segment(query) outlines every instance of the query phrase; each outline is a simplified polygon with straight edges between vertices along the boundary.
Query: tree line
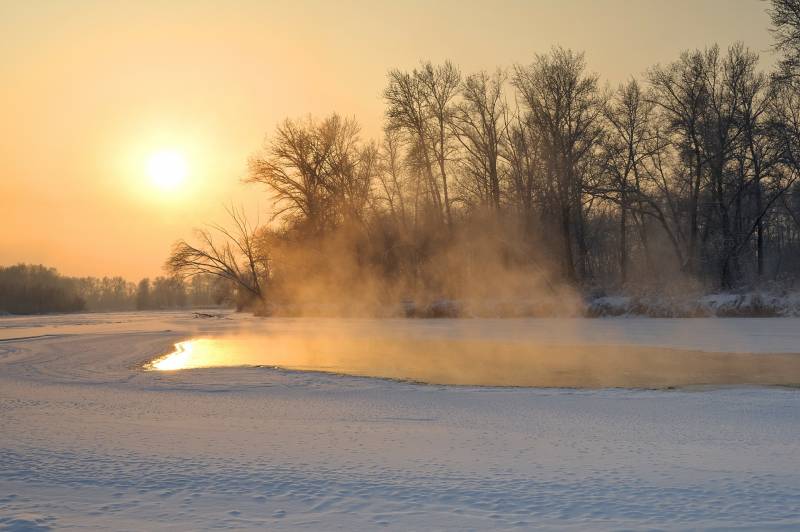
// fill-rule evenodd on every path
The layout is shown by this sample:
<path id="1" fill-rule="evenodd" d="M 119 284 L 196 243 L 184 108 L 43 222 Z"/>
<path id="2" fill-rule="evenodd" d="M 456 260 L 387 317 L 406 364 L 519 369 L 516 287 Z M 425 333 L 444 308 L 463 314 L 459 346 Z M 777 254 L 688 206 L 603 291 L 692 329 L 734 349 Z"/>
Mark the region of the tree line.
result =
<path id="1" fill-rule="evenodd" d="M 760 69 L 759 55 L 742 44 L 685 51 L 669 63 L 657 65 L 611 89 L 587 65 L 584 54 L 558 47 L 511 68 L 463 74 L 453 62 L 424 63 L 412 70 L 390 69 L 384 91 L 385 127 L 380 141 L 362 141 L 357 120 L 334 114 L 322 119 L 287 119 L 278 126 L 262 152 L 251 158 L 248 182 L 263 185 L 276 202 L 271 224 L 249 224 L 242 212 L 231 210 L 232 230 L 219 226 L 200 232 L 198 242 L 177 242 L 167 266 L 176 275 L 213 274 L 229 281 L 243 294 L 256 300 L 289 302 L 297 298 L 318 299 L 347 289 L 381 299 L 432 294 L 437 297 L 557 294 L 559 285 L 590 291 L 670 290 L 676 286 L 712 290 L 796 282 L 800 258 L 800 0 L 772 0 L 770 11 L 780 61 L 774 72 Z"/>
<path id="2" fill-rule="evenodd" d="M 25 314 L 56 312 L 142 310 L 213 306 L 224 304 L 230 299 L 230 292 L 227 286 L 210 276 L 196 276 L 187 283 L 176 277 L 157 277 L 153 280 L 144 277 L 137 285 L 119 277 L 70 277 L 59 274 L 56 269 L 38 265 L 19 264 L 7 267 L 0 266 L 0 313 Z"/>

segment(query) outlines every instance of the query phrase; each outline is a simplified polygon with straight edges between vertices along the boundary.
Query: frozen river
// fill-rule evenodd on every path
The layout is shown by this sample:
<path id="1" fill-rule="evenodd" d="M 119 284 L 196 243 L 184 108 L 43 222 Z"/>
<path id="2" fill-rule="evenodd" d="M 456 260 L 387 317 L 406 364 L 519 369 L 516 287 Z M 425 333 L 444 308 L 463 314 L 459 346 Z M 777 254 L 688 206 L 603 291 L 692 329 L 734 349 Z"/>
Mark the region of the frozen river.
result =
<path id="1" fill-rule="evenodd" d="M 189 313 L 156 312 L 61 316 L 0 318 L 0 529 L 39 530 L 68 528 L 131 530 L 233 528 L 242 529 L 533 529 L 797 529 L 800 523 L 800 391 L 790 387 L 721 386 L 672 390 L 528 388 L 429 385 L 335 374 L 251 366 L 280 365 L 256 349 L 258 360 L 213 365 L 234 366 L 150 372 L 143 366 L 172 351 L 175 343 L 202 338 L 218 338 L 296 339 L 312 353 L 331 343 L 344 353 L 369 345 L 460 345 L 547 346 L 551 353 L 577 346 L 607 346 L 599 354 L 613 356 L 613 349 L 770 357 L 800 351 L 800 319 L 398 320 L 257 319 L 243 314 L 197 320 Z M 326 369 L 327 360 L 315 360 L 316 369 Z"/>

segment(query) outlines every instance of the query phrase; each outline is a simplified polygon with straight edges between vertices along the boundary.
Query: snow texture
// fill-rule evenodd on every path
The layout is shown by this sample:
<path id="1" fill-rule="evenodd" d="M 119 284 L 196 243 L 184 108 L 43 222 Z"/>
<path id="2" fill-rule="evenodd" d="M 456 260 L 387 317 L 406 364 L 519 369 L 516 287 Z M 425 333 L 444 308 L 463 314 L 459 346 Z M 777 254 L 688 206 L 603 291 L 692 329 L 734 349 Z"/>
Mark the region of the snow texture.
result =
<path id="1" fill-rule="evenodd" d="M 592 299 L 586 303 L 585 315 L 589 317 L 629 316 L 672 317 L 800 317 L 800 292 L 780 292 L 760 291 L 758 292 L 730 293 L 726 292 L 706 295 L 699 297 L 670 297 L 662 295 L 652 296 L 605 296 Z"/>
<path id="2" fill-rule="evenodd" d="M 800 529 L 800 391 L 786 388 L 734 388 L 663 391 L 446 387 L 269 368 L 224 368 L 166 372 L 141 371 L 141 365 L 187 337 L 275 327 L 302 332 L 332 325 L 324 320 L 265 320 L 239 315 L 215 319 L 193 318 L 191 313 L 160 312 L 0 319 L 0 449 L 0 530 L 100 529 L 129 530 L 265 529 L 350 530 L 622 529 L 793 530 Z M 401 320 L 387 324 L 405 334 L 469 334 L 480 337 L 571 334 L 588 341 L 609 337 L 635 344 L 772 352 L 797 351 L 800 319 L 624 320 Z"/>

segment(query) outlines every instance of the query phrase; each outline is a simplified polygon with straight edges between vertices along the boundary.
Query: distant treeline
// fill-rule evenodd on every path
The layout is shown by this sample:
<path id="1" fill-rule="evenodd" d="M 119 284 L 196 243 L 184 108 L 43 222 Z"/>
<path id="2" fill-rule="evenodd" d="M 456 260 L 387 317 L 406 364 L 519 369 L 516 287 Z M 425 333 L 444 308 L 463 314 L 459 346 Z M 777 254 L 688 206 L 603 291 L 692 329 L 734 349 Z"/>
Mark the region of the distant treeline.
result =
<path id="1" fill-rule="evenodd" d="M 228 285 L 215 276 L 196 276 L 186 282 L 177 277 L 158 277 L 153 280 L 146 278 L 136 284 L 119 277 L 70 277 L 59 274 L 56 269 L 40 265 L 19 264 L 7 267 L 0 266 L 0 313 L 23 314 L 58 312 L 139 310 L 215 306 L 225 304 L 231 299 L 231 292 Z"/>

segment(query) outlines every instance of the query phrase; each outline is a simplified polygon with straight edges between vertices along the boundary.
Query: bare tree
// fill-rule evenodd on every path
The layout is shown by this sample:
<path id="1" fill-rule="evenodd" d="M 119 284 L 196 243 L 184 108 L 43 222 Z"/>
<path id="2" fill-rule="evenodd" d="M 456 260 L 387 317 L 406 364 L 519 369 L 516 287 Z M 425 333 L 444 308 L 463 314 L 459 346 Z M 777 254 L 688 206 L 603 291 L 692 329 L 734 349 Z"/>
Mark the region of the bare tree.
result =
<path id="1" fill-rule="evenodd" d="M 434 65 L 430 62 L 424 63 L 421 70 L 417 73 L 422 85 L 425 89 L 423 93 L 427 104 L 428 111 L 433 120 L 432 145 L 439 171 L 439 177 L 442 185 L 445 214 L 448 225 L 452 227 L 452 218 L 448 184 L 447 163 L 451 150 L 451 139 L 449 133 L 449 126 L 453 108 L 453 101 L 458 92 L 461 77 L 458 69 L 451 62 L 447 61 L 440 65 Z"/>
<path id="2" fill-rule="evenodd" d="M 456 106 L 451 121 L 453 130 L 464 152 L 462 159 L 464 172 L 470 177 L 481 200 L 496 210 L 500 210 L 501 194 L 501 150 L 504 139 L 503 130 L 503 118 L 505 114 L 505 103 L 503 99 L 503 87 L 507 77 L 503 71 L 498 70 L 492 76 L 484 71 L 468 76 L 462 84 L 462 101 Z"/>
<path id="3" fill-rule="evenodd" d="M 402 140 L 397 130 L 386 129 L 379 153 L 379 167 L 377 171 L 378 191 L 375 198 L 387 207 L 392 217 L 399 226 L 408 229 L 409 207 L 409 193 L 413 209 L 412 214 L 415 226 L 419 191 L 419 181 L 415 180 L 410 186 L 407 180 L 407 170 L 404 164 L 402 154 Z"/>
<path id="4" fill-rule="evenodd" d="M 166 265 L 167 270 L 176 276 L 189 277 L 208 274 L 227 280 L 253 299 L 263 301 L 266 295 L 265 290 L 270 278 L 270 259 L 259 237 L 259 227 L 250 224 L 243 211 L 228 207 L 227 211 L 232 221 L 232 230 L 219 225 L 213 225 L 208 229 L 200 229 L 196 230 L 197 244 L 191 244 L 183 239 L 175 243 Z"/>
<path id="5" fill-rule="evenodd" d="M 700 197 L 704 182 L 704 173 L 708 155 L 704 152 L 703 137 L 703 120 L 708 97 L 704 80 L 705 74 L 705 57 L 703 51 L 683 52 L 679 60 L 665 66 L 656 66 L 649 71 L 649 79 L 652 90 L 652 101 L 662 110 L 667 126 L 667 131 L 672 134 L 683 163 L 689 171 L 686 176 L 689 193 L 688 212 L 688 230 L 689 236 L 688 251 L 684 269 L 692 273 L 697 272 L 698 247 L 700 231 Z"/>
<path id="6" fill-rule="evenodd" d="M 278 127 L 274 138 L 265 149 L 265 154 L 251 158 L 248 182 L 265 184 L 272 193 L 278 207 L 274 216 L 288 215 L 289 220 L 308 229 L 312 234 L 319 234 L 337 225 L 345 219 L 360 218 L 367 206 L 368 194 L 375 165 L 375 148 L 370 146 L 362 147 L 359 142 L 359 127 L 355 120 L 342 118 L 336 113 L 318 123 L 311 118 L 299 121 L 287 120 Z"/>
<path id="7" fill-rule="evenodd" d="M 516 66 L 513 81 L 519 91 L 529 114 L 528 119 L 540 136 L 543 156 L 546 160 L 546 175 L 555 193 L 555 203 L 561 223 L 564 272 L 569 279 L 580 280 L 586 278 L 587 252 L 584 230 L 584 177 L 581 167 L 592 155 L 601 134 L 602 96 L 599 91 L 597 75 L 587 73 L 584 55 L 560 48 L 554 48 L 548 55 L 538 55 L 533 63 L 526 67 Z M 577 242 L 578 260 L 574 259 L 573 238 Z"/>
<path id="8" fill-rule="evenodd" d="M 450 61 L 438 66 L 426 61 L 419 69 L 408 72 L 393 69 L 389 73 L 389 83 L 384 92 L 384 98 L 387 103 L 387 128 L 403 131 L 409 140 L 409 154 L 417 163 L 424 176 L 428 195 L 435 210 L 449 225 L 452 221 L 447 164 L 452 148 L 452 142 L 449 125 L 454 101 L 460 82 L 460 72 Z"/>
<path id="9" fill-rule="evenodd" d="M 434 175 L 432 152 L 430 137 L 430 116 L 425 95 L 426 89 L 419 78 L 417 71 L 410 73 L 397 70 L 391 70 L 388 75 L 389 83 L 384 92 L 384 99 L 387 104 L 387 129 L 404 133 L 408 137 L 411 158 L 415 160 L 417 168 L 421 171 L 425 190 L 430 201 L 438 216 L 443 216 L 441 194 Z"/>
<path id="10" fill-rule="evenodd" d="M 800 77 L 800 0 L 771 0 L 771 6 L 768 11 L 773 26 L 772 32 L 775 37 L 775 47 L 781 54 L 779 77 L 786 79 L 793 80 Z"/>
<path id="11" fill-rule="evenodd" d="M 521 217 L 527 233 L 531 236 L 537 212 L 535 208 L 537 196 L 552 195 L 552 191 L 546 188 L 548 184 L 542 177 L 545 173 L 542 157 L 540 136 L 523 115 L 518 105 L 513 111 L 506 105 L 503 114 L 503 123 L 502 130 L 503 136 L 501 156 L 507 166 L 507 186 L 510 205 Z"/>
<path id="12" fill-rule="evenodd" d="M 630 245 L 628 241 L 629 216 L 633 216 L 640 233 L 642 244 L 647 247 L 647 239 L 643 223 L 637 218 L 645 211 L 642 198 L 642 173 L 647 160 L 658 146 L 651 128 L 652 124 L 653 105 L 646 98 L 637 81 L 633 79 L 626 84 L 619 86 L 613 97 L 607 103 L 604 114 L 608 127 L 602 143 L 604 172 L 601 173 L 601 180 L 593 191 L 612 200 L 619 208 L 619 243 L 618 258 L 620 281 L 624 285 L 627 280 Z"/>

